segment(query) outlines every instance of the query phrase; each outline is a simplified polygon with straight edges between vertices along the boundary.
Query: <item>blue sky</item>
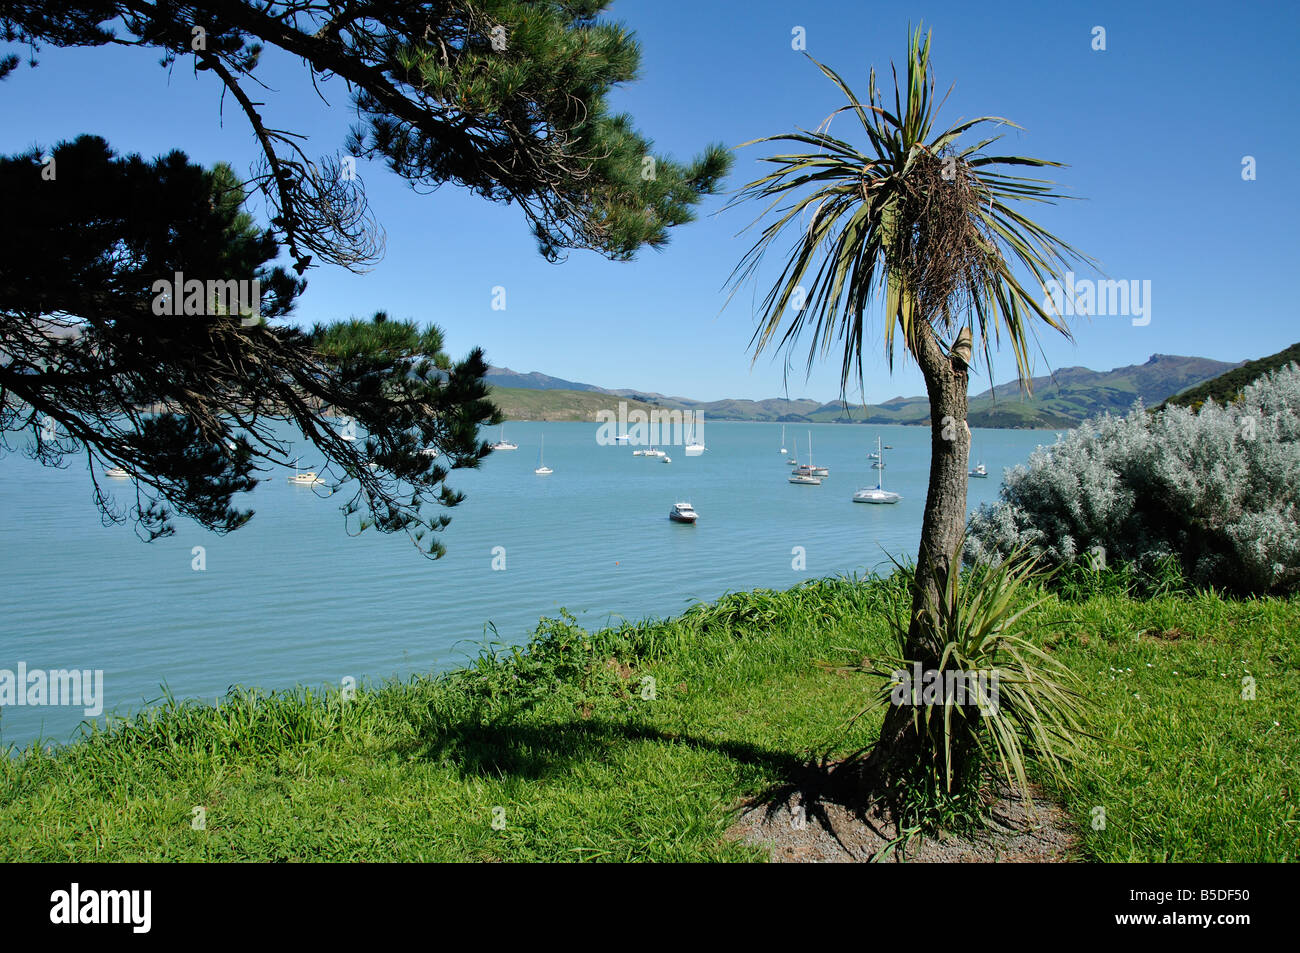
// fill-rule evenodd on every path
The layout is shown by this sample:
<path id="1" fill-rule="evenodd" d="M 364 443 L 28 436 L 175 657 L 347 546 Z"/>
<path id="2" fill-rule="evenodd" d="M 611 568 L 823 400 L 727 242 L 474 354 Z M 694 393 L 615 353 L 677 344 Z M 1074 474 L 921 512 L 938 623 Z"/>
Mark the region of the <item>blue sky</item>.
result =
<path id="1" fill-rule="evenodd" d="M 1208 2 L 914 3 L 616 0 L 610 14 L 634 30 L 643 48 L 641 79 L 615 93 L 614 106 L 631 112 L 659 151 L 686 157 L 713 140 L 729 145 L 818 123 L 839 104 L 835 90 L 791 43 L 793 28 L 804 27 L 808 53 L 834 67 L 862 93 L 870 65 L 883 74 L 906 54 L 907 25 L 922 20 L 934 33 L 932 55 L 941 92 L 956 83 L 940 121 L 992 113 L 1025 127 L 1006 136 L 1007 151 L 1069 162 L 1055 177 L 1082 200 L 1036 211 L 1042 222 L 1100 261 L 1108 277 L 1151 282 L 1150 324 L 1138 327 L 1126 316 L 1074 320 L 1075 341 L 1043 333 L 1034 371 L 1077 365 L 1107 369 L 1166 353 L 1240 360 L 1271 353 L 1300 339 L 1290 286 L 1299 252 L 1295 172 L 1300 141 L 1291 113 L 1300 96 L 1292 59 L 1300 6 L 1290 2 L 1225 6 Z M 830 400 L 838 393 L 838 362 L 821 363 L 806 380 L 800 351 L 786 387 L 780 357 L 750 361 L 751 295 L 740 295 L 724 309 L 725 281 L 751 239 L 739 234 L 756 208 L 718 213 L 724 200 L 709 200 L 696 223 L 675 230 L 669 247 L 620 264 L 583 252 L 556 266 L 541 260 L 517 209 L 491 205 L 451 187 L 419 195 L 379 164 L 360 164 L 370 200 L 387 233 L 387 257 L 363 277 L 329 266 L 311 269 L 296 320 L 307 325 L 380 310 L 443 326 L 453 356 L 482 345 L 494 364 L 598 384 L 699 398 L 801 396 Z M 37 70 L 24 67 L 0 85 L 0 150 L 11 153 L 91 132 L 104 136 L 117 151 L 156 155 L 178 147 L 203 164 L 225 159 L 244 171 L 257 156 L 251 132 L 228 100 L 222 118 L 217 80 L 181 67 L 164 72 L 152 50 L 43 50 Z M 264 96 L 269 124 L 309 134 L 308 153 L 336 153 L 354 116 L 341 82 L 324 84 L 331 107 L 315 98 L 305 69 L 288 57 L 267 55 L 258 72 L 274 90 Z M 864 358 L 867 400 L 923 393 L 920 375 L 904 361 L 888 373 L 877 329 Z M 754 146 L 740 151 L 728 188 L 744 184 L 758 168 Z M 995 381 L 1013 376 L 1014 360 L 1006 351 L 995 361 Z M 1242 157 L 1255 157 L 1257 179 L 1242 180 Z M 506 310 L 492 310 L 492 288 L 506 288 Z M 1091 49 L 1096 25 L 1106 28 L 1106 51 Z M 839 119 L 831 131 L 850 137 L 849 122 Z"/>

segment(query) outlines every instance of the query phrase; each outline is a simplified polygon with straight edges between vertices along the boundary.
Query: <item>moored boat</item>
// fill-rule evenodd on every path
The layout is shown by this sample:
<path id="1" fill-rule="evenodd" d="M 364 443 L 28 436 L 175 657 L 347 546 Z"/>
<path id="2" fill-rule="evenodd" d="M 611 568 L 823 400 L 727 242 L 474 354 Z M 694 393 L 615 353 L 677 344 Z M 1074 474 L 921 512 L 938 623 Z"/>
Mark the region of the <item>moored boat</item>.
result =
<path id="1" fill-rule="evenodd" d="M 694 509 L 691 503 L 687 502 L 678 502 L 670 509 L 669 518 L 674 521 L 684 523 L 694 524 L 698 518 L 698 514 Z"/>
<path id="2" fill-rule="evenodd" d="M 877 485 L 873 487 L 861 487 L 853 495 L 853 502 L 879 504 L 889 504 L 896 503 L 901 499 L 901 495 L 895 492 L 884 489 L 882 483 L 884 465 L 882 449 L 879 436 L 877 451 L 874 455 L 878 462 L 872 465 L 878 470 Z"/>
<path id="3" fill-rule="evenodd" d="M 504 425 L 501 426 L 500 437 L 499 441 L 491 445 L 491 449 L 495 451 L 512 451 L 518 449 L 518 445 L 514 443 L 505 440 L 504 435 Z"/>

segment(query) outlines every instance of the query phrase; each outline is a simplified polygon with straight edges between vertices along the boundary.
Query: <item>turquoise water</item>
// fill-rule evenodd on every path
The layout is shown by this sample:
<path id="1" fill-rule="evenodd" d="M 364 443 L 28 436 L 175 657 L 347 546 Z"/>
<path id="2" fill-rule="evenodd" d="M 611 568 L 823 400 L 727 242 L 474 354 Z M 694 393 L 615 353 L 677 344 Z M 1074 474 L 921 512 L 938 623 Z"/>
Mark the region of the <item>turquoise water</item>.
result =
<path id="1" fill-rule="evenodd" d="M 401 676 L 462 665 L 487 639 L 523 643 L 541 617 L 568 608 L 589 628 L 624 619 L 671 615 L 730 590 L 790 586 L 805 578 L 888 567 L 888 556 L 914 556 L 925 497 L 929 434 L 926 428 L 825 425 L 787 428 L 787 447 L 805 461 L 810 428 L 815 461 L 832 472 L 820 487 L 790 485 L 778 425 L 707 422 L 707 453 L 693 458 L 668 445 L 672 464 L 633 455 L 630 447 L 598 446 L 594 423 L 508 424 L 506 433 L 521 449 L 492 455 L 479 471 L 457 471 L 449 481 L 467 494 L 442 538 L 449 553 L 439 561 L 423 559 L 403 536 L 347 535 L 337 499 L 276 475 L 250 495 L 257 516 L 245 528 L 222 538 L 178 519 L 176 537 L 144 544 L 127 525 L 102 526 L 83 464 L 50 470 L 12 452 L 0 459 L 0 587 L 6 630 L 0 641 L 0 669 L 103 669 L 105 712 L 126 713 L 158 698 L 164 684 L 177 696 L 214 700 L 236 684 L 269 689 Z M 1050 431 L 975 431 L 973 457 L 989 465 L 990 479 L 970 481 L 970 506 L 995 498 L 1003 469 L 1025 461 L 1035 446 L 1056 439 Z M 0 711 L 0 741 L 69 741 L 84 717 L 80 708 L 9 706 Z M 852 491 L 876 480 L 868 458 L 878 433 L 888 445 L 885 486 L 904 495 L 893 507 L 853 504 Z M 668 521 L 668 510 L 679 498 L 693 502 L 701 517 L 694 527 Z M 543 432 L 549 477 L 533 473 Z M 194 546 L 205 547 L 206 570 L 192 569 Z M 126 501 L 130 481 L 106 481 Z M 303 455 L 304 470 L 319 466 L 319 458 Z M 805 552 L 804 568 L 795 568 L 796 546 Z"/>

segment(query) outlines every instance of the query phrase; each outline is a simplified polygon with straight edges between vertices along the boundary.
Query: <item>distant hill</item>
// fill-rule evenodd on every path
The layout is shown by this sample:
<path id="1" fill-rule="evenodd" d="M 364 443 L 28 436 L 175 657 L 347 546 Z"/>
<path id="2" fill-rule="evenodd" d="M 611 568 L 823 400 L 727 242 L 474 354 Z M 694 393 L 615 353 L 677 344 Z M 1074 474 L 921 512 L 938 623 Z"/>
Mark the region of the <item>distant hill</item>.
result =
<path id="1" fill-rule="evenodd" d="M 1207 381 L 1177 393 L 1163 402 L 1161 407 L 1171 405 L 1187 406 L 1195 410 L 1200 408 L 1206 400 L 1213 399 L 1217 404 L 1225 405 L 1235 400 L 1246 386 L 1265 374 L 1292 363 L 1300 364 L 1300 342 L 1267 357 L 1246 362 Z"/>
<path id="2" fill-rule="evenodd" d="M 724 400 L 707 402 L 631 390 L 613 390 L 551 377 L 535 371 L 525 375 L 505 368 L 491 368 L 487 378 L 499 406 L 511 419 L 594 420 L 596 409 L 616 409 L 619 398 L 629 401 L 629 407 L 701 410 L 707 420 L 739 420 L 783 423 L 827 422 L 922 425 L 929 421 L 929 407 L 927 397 L 897 397 L 878 405 L 846 405 L 839 401 L 824 403 L 811 399 Z M 1032 398 L 1025 398 L 1016 382 L 999 385 L 971 398 L 969 421 L 975 427 L 1020 428 L 1066 428 L 1100 412 L 1125 413 L 1139 397 L 1149 407 L 1241 366 L 1205 358 L 1155 354 L 1145 363 L 1101 372 L 1074 366 L 1032 380 Z"/>
<path id="3" fill-rule="evenodd" d="M 606 409 L 617 411 L 619 399 L 627 401 L 629 409 L 653 410 L 656 405 L 628 398 L 620 398 L 595 389 L 579 390 L 529 388 L 509 388 L 492 386 L 491 399 L 510 420 L 577 421 L 596 421 L 596 410 Z"/>
<path id="4" fill-rule="evenodd" d="M 490 367 L 484 379 L 494 387 L 517 389 L 544 390 L 593 391 L 603 392 L 603 389 L 592 385 L 575 382 L 549 376 L 539 372 L 519 373 L 508 368 Z"/>

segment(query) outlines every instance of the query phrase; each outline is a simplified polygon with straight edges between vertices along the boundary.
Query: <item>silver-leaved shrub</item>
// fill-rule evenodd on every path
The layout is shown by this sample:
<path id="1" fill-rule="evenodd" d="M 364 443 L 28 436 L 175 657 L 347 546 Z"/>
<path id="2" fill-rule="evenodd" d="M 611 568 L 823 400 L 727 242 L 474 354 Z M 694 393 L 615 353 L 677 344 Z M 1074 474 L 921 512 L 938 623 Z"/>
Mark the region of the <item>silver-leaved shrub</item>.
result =
<path id="1" fill-rule="evenodd" d="M 1048 565 L 1123 563 L 1150 570 L 1173 556 L 1192 584 L 1248 593 L 1286 592 L 1300 587 L 1300 369 L 1293 363 L 1248 385 L 1238 400 L 1225 408 L 1208 401 L 1198 412 L 1176 406 L 1151 415 L 1138 404 L 1126 417 L 1104 416 L 1087 421 L 1050 446 L 1037 448 L 1027 463 L 1008 472 L 997 503 L 983 506 L 971 517 L 965 558 L 998 561 L 1024 544 L 1040 554 Z"/>

